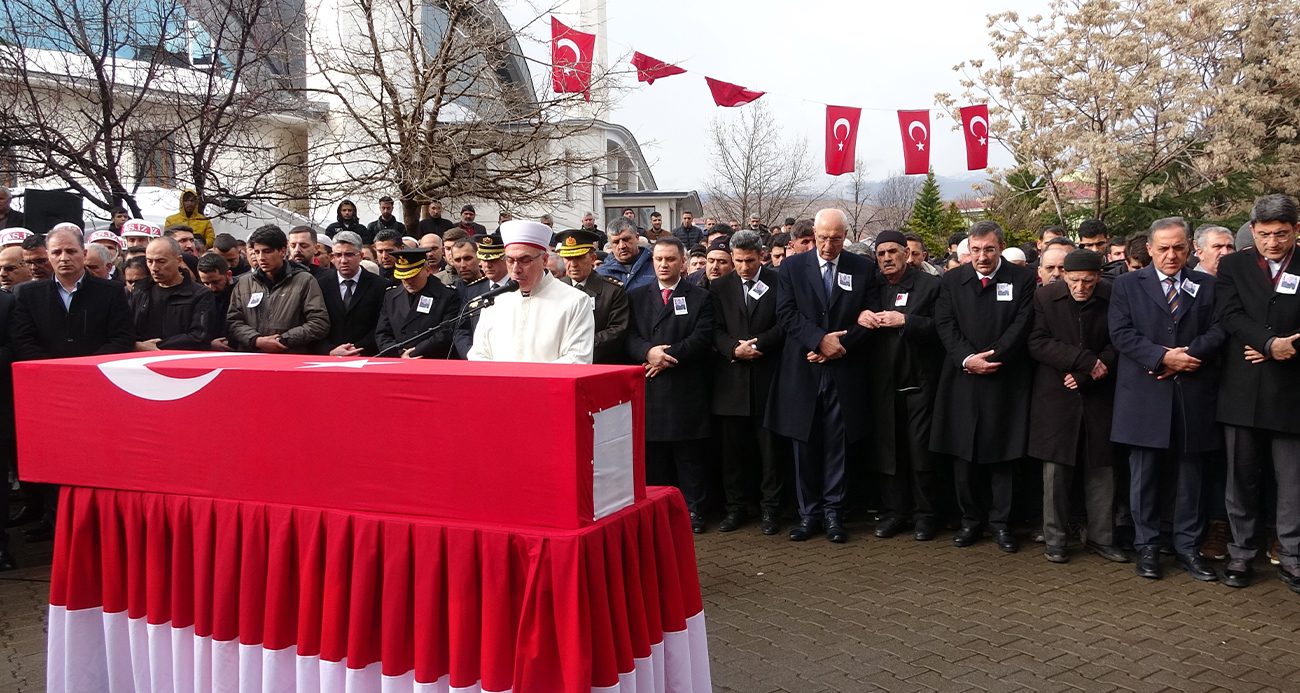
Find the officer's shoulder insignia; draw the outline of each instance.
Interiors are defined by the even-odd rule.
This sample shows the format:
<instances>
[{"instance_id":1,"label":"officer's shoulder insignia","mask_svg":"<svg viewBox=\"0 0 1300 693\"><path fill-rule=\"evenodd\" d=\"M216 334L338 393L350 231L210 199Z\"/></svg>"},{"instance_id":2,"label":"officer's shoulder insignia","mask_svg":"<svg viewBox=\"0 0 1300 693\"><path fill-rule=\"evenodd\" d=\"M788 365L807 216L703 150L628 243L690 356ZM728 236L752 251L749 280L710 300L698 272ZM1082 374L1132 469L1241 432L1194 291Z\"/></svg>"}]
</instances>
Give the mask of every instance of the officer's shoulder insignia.
<instances>
[{"instance_id":1,"label":"officer's shoulder insignia","mask_svg":"<svg viewBox=\"0 0 1300 693\"><path fill-rule=\"evenodd\" d=\"M622 287L624 283L612 277L605 275L599 275L603 280L615 286Z\"/></svg>"},{"instance_id":2,"label":"officer's shoulder insignia","mask_svg":"<svg viewBox=\"0 0 1300 693\"><path fill-rule=\"evenodd\" d=\"M465 285L467 286L473 286L482 282L486 281L486 277L481 277Z\"/></svg>"}]
</instances>

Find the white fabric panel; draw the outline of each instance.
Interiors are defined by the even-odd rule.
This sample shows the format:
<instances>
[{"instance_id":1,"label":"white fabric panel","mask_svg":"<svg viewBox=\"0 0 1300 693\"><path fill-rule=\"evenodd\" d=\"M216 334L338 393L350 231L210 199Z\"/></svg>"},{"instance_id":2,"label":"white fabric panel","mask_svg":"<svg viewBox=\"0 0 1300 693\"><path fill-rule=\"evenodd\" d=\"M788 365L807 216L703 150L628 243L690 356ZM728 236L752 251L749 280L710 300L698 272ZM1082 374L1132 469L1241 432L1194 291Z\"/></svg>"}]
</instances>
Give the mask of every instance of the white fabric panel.
<instances>
[{"instance_id":1,"label":"white fabric panel","mask_svg":"<svg viewBox=\"0 0 1300 693\"><path fill-rule=\"evenodd\" d=\"M484 691L480 685L452 687L446 674L435 682L417 683L412 672L399 676L384 676L379 662L360 669L350 669L345 662L333 662L296 654L292 648L276 650L195 636L193 627L179 629L128 618L124 612L107 614L98 608L71 611L52 605L49 611L47 667L47 692L56 693L110 692L241 693L337 692L347 693L512 693L509 691ZM635 659L633 671L621 673L616 686L592 689L594 693L710 693L711 687L703 612L688 618L686 630L665 634L665 642L652 645L650 657Z\"/></svg>"},{"instance_id":2,"label":"white fabric panel","mask_svg":"<svg viewBox=\"0 0 1300 693\"><path fill-rule=\"evenodd\" d=\"M593 413L593 497L594 519L598 520L632 504L634 500L634 468L632 406L631 402L625 402L610 408Z\"/></svg>"}]
</instances>

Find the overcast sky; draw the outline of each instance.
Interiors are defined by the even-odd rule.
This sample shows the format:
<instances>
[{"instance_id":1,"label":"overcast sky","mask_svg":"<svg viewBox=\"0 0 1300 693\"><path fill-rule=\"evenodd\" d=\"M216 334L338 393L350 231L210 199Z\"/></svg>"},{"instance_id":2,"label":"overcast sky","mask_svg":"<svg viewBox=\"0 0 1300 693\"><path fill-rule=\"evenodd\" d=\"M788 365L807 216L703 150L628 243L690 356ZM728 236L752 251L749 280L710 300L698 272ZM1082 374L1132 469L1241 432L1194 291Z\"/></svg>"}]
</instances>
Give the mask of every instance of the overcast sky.
<instances>
[{"instance_id":1,"label":"overcast sky","mask_svg":"<svg viewBox=\"0 0 1300 693\"><path fill-rule=\"evenodd\" d=\"M662 190L704 189L708 180L709 130L713 118L732 110L715 107L703 79L705 75L768 93L761 99L773 112L786 135L805 137L821 170L825 103L865 108L862 115L856 153L874 180L902 170L902 149L894 109L932 108L932 165L938 175L966 175L963 135L946 119L935 123L934 93L961 93L957 74L950 68L966 59L989 56L986 15L1011 8L1025 15L1047 12L1047 0L912 0L897 3L855 2L848 0L611 0L607 3L608 57L615 67L627 67L624 57L634 50L687 68L687 74L636 86L619 99L609 119L634 132ZM994 143L990 164L1006 165L1011 158ZM512 20L529 10L503 3ZM550 77L535 67L534 79Z\"/></svg>"}]
</instances>

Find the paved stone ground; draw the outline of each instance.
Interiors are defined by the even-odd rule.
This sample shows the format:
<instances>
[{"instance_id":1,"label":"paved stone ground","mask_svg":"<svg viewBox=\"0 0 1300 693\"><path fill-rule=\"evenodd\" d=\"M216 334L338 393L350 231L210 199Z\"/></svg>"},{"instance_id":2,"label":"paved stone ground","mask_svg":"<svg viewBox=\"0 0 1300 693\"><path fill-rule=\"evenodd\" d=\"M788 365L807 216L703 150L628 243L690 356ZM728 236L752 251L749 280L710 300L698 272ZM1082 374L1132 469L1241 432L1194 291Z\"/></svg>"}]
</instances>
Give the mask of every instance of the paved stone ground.
<instances>
[{"instance_id":1,"label":"paved stone ground","mask_svg":"<svg viewBox=\"0 0 1300 693\"><path fill-rule=\"evenodd\" d=\"M1300 599L1275 578L1275 570L1264 561L1257 565L1261 580L1245 591L1196 582L1167 564L1167 578L1156 583L1135 577L1131 565L1111 564L1089 554L1077 554L1069 565L1048 564L1035 545L1008 557L987 541L967 549L953 549L946 534L930 544L914 542L908 536L882 541L869 536L870 524L854 523L851 543L833 546L821 538L798 546L781 536L762 537L752 525L728 536L714 532L699 536L697 544L716 690L748 693L889 690L973 690L1300 691ZM44 689L44 620L48 586L49 543L27 546L17 537L13 542L26 569L0 575L0 693L36 692Z\"/></svg>"}]
</instances>

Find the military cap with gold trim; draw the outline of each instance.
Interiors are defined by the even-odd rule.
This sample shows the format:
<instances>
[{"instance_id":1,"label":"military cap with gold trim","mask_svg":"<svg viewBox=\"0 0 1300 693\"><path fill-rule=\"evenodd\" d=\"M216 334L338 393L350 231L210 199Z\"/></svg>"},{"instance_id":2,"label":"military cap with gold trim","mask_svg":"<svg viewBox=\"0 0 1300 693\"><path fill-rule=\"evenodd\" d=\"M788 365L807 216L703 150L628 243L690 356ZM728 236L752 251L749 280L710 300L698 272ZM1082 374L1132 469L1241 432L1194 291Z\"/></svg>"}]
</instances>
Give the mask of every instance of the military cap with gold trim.
<instances>
[{"instance_id":1,"label":"military cap with gold trim","mask_svg":"<svg viewBox=\"0 0 1300 693\"><path fill-rule=\"evenodd\" d=\"M481 236L477 239L477 255L480 260L489 261L500 259L504 254L504 248L499 231L489 235Z\"/></svg>"},{"instance_id":2,"label":"military cap with gold trim","mask_svg":"<svg viewBox=\"0 0 1300 693\"><path fill-rule=\"evenodd\" d=\"M558 254L563 258L579 257L596 250L596 246L600 241L600 235L592 231L581 229L567 230L557 234L555 240Z\"/></svg>"},{"instance_id":3,"label":"military cap with gold trim","mask_svg":"<svg viewBox=\"0 0 1300 693\"><path fill-rule=\"evenodd\" d=\"M393 277L399 280L408 279L417 275L427 264L428 249L417 248L392 251L395 261Z\"/></svg>"}]
</instances>

